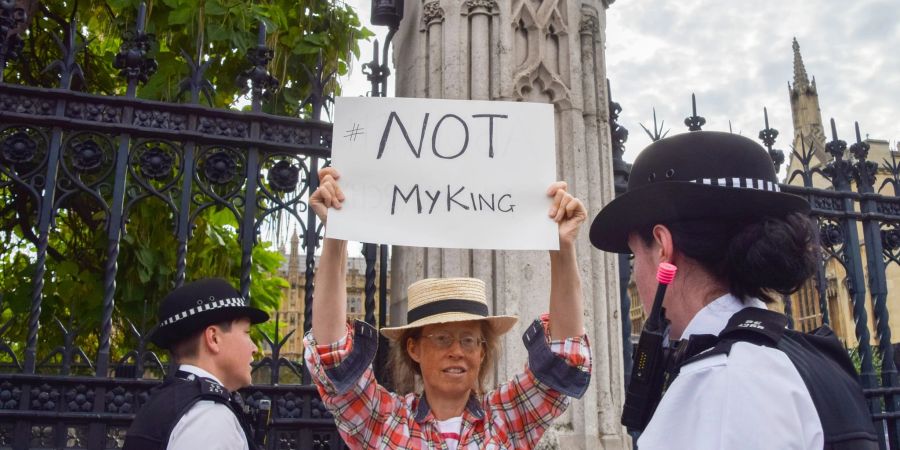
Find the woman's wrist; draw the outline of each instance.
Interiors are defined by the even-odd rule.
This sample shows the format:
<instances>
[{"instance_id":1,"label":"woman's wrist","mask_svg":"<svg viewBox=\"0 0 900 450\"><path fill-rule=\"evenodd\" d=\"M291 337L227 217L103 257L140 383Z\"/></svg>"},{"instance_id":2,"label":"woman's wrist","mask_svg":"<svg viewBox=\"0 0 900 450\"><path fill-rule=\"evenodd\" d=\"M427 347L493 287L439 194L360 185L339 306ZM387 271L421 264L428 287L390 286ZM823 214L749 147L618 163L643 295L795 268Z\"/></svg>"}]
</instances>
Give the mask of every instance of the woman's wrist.
<instances>
[{"instance_id":1,"label":"woman's wrist","mask_svg":"<svg viewBox=\"0 0 900 450\"><path fill-rule=\"evenodd\" d=\"M561 240L559 244L559 250L550 250L551 257L563 257L567 255L574 254L576 249L574 242L567 242Z\"/></svg>"},{"instance_id":2,"label":"woman's wrist","mask_svg":"<svg viewBox=\"0 0 900 450\"><path fill-rule=\"evenodd\" d=\"M326 245L330 247L334 247L336 246L340 248L346 248L347 246L347 241L342 239L329 238L327 237L325 238L324 239L324 244L322 245Z\"/></svg>"}]
</instances>

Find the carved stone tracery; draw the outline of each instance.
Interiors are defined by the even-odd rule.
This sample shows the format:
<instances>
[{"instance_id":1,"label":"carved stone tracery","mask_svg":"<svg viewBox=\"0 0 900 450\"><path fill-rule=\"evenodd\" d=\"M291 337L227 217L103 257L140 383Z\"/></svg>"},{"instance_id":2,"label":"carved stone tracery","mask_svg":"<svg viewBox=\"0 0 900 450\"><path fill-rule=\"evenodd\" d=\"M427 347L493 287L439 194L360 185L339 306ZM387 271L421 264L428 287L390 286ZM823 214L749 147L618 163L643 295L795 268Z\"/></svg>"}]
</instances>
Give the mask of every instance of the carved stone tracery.
<instances>
[{"instance_id":1,"label":"carved stone tracery","mask_svg":"<svg viewBox=\"0 0 900 450\"><path fill-rule=\"evenodd\" d=\"M434 0L424 4L423 9L423 23L427 26L434 22L442 22L444 19L444 10L440 7L440 3L438 0Z\"/></svg>"},{"instance_id":2,"label":"carved stone tracery","mask_svg":"<svg viewBox=\"0 0 900 450\"><path fill-rule=\"evenodd\" d=\"M591 14L583 14L580 24L580 33L583 35L589 34L590 35L596 35L599 31L599 21L597 17Z\"/></svg>"},{"instance_id":3,"label":"carved stone tracery","mask_svg":"<svg viewBox=\"0 0 900 450\"><path fill-rule=\"evenodd\" d=\"M463 5L463 12L469 14L481 12L476 10L481 9L488 13L494 12L498 5L496 0L466 0Z\"/></svg>"},{"instance_id":4,"label":"carved stone tracery","mask_svg":"<svg viewBox=\"0 0 900 450\"><path fill-rule=\"evenodd\" d=\"M524 59L516 69L514 77L514 93L520 99L533 99L535 93L545 96L553 103L571 102L571 94L566 80L558 69L569 67L568 40L568 29L566 15L565 0L552 0L536 5L526 1L519 1L513 6L512 23L521 37L516 45L520 47L517 51L527 50Z\"/></svg>"}]
</instances>

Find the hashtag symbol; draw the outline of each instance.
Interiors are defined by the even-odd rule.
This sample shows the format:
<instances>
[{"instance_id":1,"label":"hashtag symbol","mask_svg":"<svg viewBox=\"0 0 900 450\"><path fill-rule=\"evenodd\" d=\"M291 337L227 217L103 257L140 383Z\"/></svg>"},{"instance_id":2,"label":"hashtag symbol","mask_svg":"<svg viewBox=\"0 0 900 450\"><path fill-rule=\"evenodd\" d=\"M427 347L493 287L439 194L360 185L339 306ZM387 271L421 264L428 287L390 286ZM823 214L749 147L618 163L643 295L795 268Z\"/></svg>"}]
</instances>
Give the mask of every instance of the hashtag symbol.
<instances>
[{"instance_id":1,"label":"hashtag symbol","mask_svg":"<svg viewBox=\"0 0 900 450\"><path fill-rule=\"evenodd\" d=\"M345 138L349 138L351 142L355 141L356 137L364 133L364 129L360 127L358 123L354 123L352 128L345 133L348 133L344 135Z\"/></svg>"}]
</instances>

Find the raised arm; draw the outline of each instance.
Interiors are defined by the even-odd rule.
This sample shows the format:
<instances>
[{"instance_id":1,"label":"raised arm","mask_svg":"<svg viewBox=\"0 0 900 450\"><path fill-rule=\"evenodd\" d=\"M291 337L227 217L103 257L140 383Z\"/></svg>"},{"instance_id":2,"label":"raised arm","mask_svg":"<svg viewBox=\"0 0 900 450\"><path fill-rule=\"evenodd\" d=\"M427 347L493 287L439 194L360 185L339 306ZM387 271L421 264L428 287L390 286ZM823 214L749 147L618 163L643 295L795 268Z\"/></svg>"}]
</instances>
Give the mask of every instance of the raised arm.
<instances>
[{"instance_id":1,"label":"raised arm","mask_svg":"<svg viewBox=\"0 0 900 450\"><path fill-rule=\"evenodd\" d=\"M558 223L560 250L550 252L551 271L550 316L549 324L551 337L557 340L580 336L584 333L583 311L584 313L582 286L576 256L575 243L581 226L587 217L586 209L580 200L567 193L567 183L559 181L552 184L546 193L553 198L553 204L548 214Z\"/></svg>"},{"instance_id":2,"label":"raised arm","mask_svg":"<svg viewBox=\"0 0 900 450\"><path fill-rule=\"evenodd\" d=\"M336 342L346 334L346 301L347 241L325 238L315 278L315 288L313 300L312 332L316 341L322 344ZM319 188L311 195L309 202L315 213L327 227L328 208L340 209L345 198L337 182L340 176L334 168L329 167L319 171Z\"/></svg>"}]
</instances>

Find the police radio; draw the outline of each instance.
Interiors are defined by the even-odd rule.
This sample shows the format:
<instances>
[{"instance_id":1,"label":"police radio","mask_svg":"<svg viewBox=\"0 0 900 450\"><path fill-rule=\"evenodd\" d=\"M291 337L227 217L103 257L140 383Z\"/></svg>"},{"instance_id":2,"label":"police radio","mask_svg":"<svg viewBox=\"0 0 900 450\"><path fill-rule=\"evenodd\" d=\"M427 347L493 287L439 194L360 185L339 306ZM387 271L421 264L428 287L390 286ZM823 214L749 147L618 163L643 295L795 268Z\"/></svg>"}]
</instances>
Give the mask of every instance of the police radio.
<instances>
[{"instance_id":1,"label":"police radio","mask_svg":"<svg viewBox=\"0 0 900 450\"><path fill-rule=\"evenodd\" d=\"M266 440L268 433L271 409L271 401L267 399L259 399L258 408L255 415L255 431L254 436L257 446L262 449L266 447Z\"/></svg>"},{"instance_id":2,"label":"police radio","mask_svg":"<svg viewBox=\"0 0 900 450\"><path fill-rule=\"evenodd\" d=\"M666 353L663 345L668 333L669 323L665 316L665 310L662 305L666 289L673 279L677 270L676 266L663 262L658 267L657 278L659 284L650 314L645 322L633 359L632 373L626 394L621 423L631 431L643 431L652 416L661 397L666 366Z\"/></svg>"}]
</instances>

